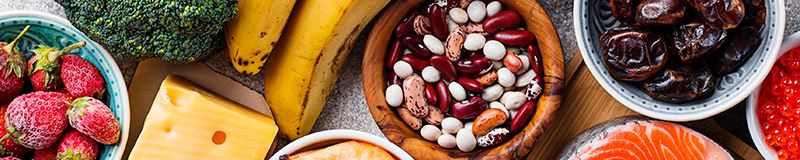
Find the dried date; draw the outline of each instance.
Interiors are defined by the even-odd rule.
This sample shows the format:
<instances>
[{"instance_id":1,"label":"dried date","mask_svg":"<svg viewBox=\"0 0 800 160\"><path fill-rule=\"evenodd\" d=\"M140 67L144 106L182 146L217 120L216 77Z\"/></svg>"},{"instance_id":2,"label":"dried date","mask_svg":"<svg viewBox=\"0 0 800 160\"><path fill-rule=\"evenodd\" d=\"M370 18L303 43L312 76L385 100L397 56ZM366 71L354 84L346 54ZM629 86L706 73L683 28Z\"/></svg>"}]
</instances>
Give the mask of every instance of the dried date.
<instances>
[{"instance_id":1,"label":"dried date","mask_svg":"<svg viewBox=\"0 0 800 160\"><path fill-rule=\"evenodd\" d=\"M663 67L667 60L668 56L668 51L667 44L662 36L644 27L637 25L620 25L605 32L600 38L605 65L612 77L620 80L629 81L640 81L649 77Z\"/></svg>"},{"instance_id":2,"label":"dried date","mask_svg":"<svg viewBox=\"0 0 800 160\"><path fill-rule=\"evenodd\" d=\"M639 5L637 9L637 16L636 18L637 22L643 25L676 25L683 19L687 5L685 0L643 0Z\"/></svg>"},{"instance_id":3,"label":"dried date","mask_svg":"<svg viewBox=\"0 0 800 160\"><path fill-rule=\"evenodd\" d=\"M687 63L695 62L707 55L714 52L724 41L727 35L726 31L720 28L707 25L696 22L679 26L674 29L672 36L676 51L682 62Z\"/></svg>"},{"instance_id":4,"label":"dried date","mask_svg":"<svg viewBox=\"0 0 800 160\"><path fill-rule=\"evenodd\" d=\"M728 29L733 28L739 25L745 15L745 11L744 4L741 0L686 0L690 5L696 9L699 16L706 24L717 27L721 27L724 29Z\"/></svg>"},{"instance_id":5,"label":"dried date","mask_svg":"<svg viewBox=\"0 0 800 160\"><path fill-rule=\"evenodd\" d=\"M761 38L759 32L755 29L755 25L750 27L742 27L729 30L730 35L720 48L708 58L706 59L707 63L715 75L723 75L737 69L753 55L755 51L761 43Z\"/></svg>"},{"instance_id":6,"label":"dried date","mask_svg":"<svg viewBox=\"0 0 800 160\"><path fill-rule=\"evenodd\" d=\"M671 103L681 103L689 101L710 93L714 90L714 77L711 73L710 69L701 63L693 63L689 64L681 63L673 63L643 82L644 89L646 90L651 98Z\"/></svg>"},{"instance_id":7,"label":"dried date","mask_svg":"<svg viewBox=\"0 0 800 160\"><path fill-rule=\"evenodd\" d=\"M623 22L632 22L635 20L637 7L639 4L641 0L610 0L609 3L611 8L612 14L618 21Z\"/></svg>"}]
</instances>

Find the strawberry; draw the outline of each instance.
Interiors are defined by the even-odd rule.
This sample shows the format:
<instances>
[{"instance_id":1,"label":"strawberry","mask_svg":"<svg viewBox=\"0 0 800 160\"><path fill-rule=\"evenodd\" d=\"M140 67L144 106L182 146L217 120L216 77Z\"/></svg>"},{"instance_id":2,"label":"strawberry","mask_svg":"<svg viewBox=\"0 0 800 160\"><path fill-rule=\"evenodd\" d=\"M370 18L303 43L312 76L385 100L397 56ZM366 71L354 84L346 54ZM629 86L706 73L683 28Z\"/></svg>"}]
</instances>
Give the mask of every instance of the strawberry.
<instances>
[{"instance_id":1,"label":"strawberry","mask_svg":"<svg viewBox=\"0 0 800 160\"><path fill-rule=\"evenodd\" d=\"M66 112L71 126L82 133L103 144L113 144L118 141L120 133L120 128L119 123L110 109L100 101L92 97L83 97L74 100L70 105L70 109Z\"/></svg>"},{"instance_id":2,"label":"strawberry","mask_svg":"<svg viewBox=\"0 0 800 160\"><path fill-rule=\"evenodd\" d=\"M98 144L93 140L89 137L75 130L70 129L66 131L58 146L57 158L64 160L93 160L97 158L98 148Z\"/></svg>"},{"instance_id":3,"label":"strawberry","mask_svg":"<svg viewBox=\"0 0 800 160\"><path fill-rule=\"evenodd\" d=\"M7 157L0 158L0 160L22 160L16 157L9 156ZM37 159L35 160L40 160L38 159Z\"/></svg>"},{"instance_id":4,"label":"strawberry","mask_svg":"<svg viewBox=\"0 0 800 160\"><path fill-rule=\"evenodd\" d=\"M5 119L6 130L10 133L12 138L19 144L32 149L43 149L55 143L68 125L66 113L70 106L60 100L72 100L69 96L62 93L38 91L31 93L22 95L16 98L10 103Z\"/></svg>"},{"instance_id":5,"label":"strawberry","mask_svg":"<svg viewBox=\"0 0 800 160\"><path fill-rule=\"evenodd\" d=\"M100 98L105 90L105 82L103 76L93 64L79 56L70 54L62 56L62 68L60 76L64 83L65 87L70 94L71 95L77 97L84 97L89 96L97 98Z\"/></svg>"},{"instance_id":6,"label":"strawberry","mask_svg":"<svg viewBox=\"0 0 800 160\"><path fill-rule=\"evenodd\" d=\"M36 150L34 150L33 155L34 160L58 160L57 158L57 154L59 146L60 145L51 145L51 146L44 149Z\"/></svg>"},{"instance_id":7,"label":"strawberry","mask_svg":"<svg viewBox=\"0 0 800 160\"><path fill-rule=\"evenodd\" d=\"M52 47L42 44L34 46L36 49L30 50L35 54L28 62L28 73L34 91L52 91L57 89L61 84L61 79L59 78L61 67L61 56L69 51L80 48L85 46L87 42L83 41L72 45L60 50L56 47Z\"/></svg>"},{"instance_id":8,"label":"strawberry","mask_svg":"<svg viewBox=\"0 0 800 160\"><path fill-rule=\"evenodd\" d=\"M2 139L0 139L0 156L23 156L29 153L30 151L31 150L14 142L14 140L11 136L6 129L5 125L0 125L0 137L2 137ZM9 105L5 105L0 108L0 124L5 124L5 115Z\"/></svg>"},{"instance_id":9,"label":"strawberry","mask_svg":"<svg viewBox=\"0 0 800 160\"><path fill-rule=\"evenodd\" d=\"M23 88L25 82L24 78L25 74L23 74L26 70L25 58L19 50L15 46L21 37L26 33L30 26L26 26L20 33L10 44L4 42L0 42L0 46L3 46L0 49L0 87L0 97L0 104L6 104L10 102L14 98L19 95Z\"/></svg>"}]
</instances>

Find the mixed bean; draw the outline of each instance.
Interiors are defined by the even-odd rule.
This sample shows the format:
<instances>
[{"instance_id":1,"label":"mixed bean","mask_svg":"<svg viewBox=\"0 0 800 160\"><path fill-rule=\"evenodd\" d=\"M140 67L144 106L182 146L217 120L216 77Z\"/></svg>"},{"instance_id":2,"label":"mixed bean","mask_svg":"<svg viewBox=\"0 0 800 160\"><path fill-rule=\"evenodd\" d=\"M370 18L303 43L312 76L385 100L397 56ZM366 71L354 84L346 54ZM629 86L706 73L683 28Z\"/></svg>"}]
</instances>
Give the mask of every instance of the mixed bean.
<instances>
[{"instance_id":1,"label":"mixed bean","mask_svg":"<svg viewBox=\"0 0 800 160\"><path fill-rule=\"evenodd\" d=\"M469 152L478 147L492 147L504 143L514 134L520 132L535 113L536 102L542 90L543 82L540 77L544 73L535 35L521 27L522 21L521 15L515 11L505 10L499 1L462 0L437 0L411 13L395 28L386 58L387 74L386 102L397 109L397 113L410 128L417 130L425 140L434 141L444 148L457 148L464 152Z\"/></svg>"}]
</instances>

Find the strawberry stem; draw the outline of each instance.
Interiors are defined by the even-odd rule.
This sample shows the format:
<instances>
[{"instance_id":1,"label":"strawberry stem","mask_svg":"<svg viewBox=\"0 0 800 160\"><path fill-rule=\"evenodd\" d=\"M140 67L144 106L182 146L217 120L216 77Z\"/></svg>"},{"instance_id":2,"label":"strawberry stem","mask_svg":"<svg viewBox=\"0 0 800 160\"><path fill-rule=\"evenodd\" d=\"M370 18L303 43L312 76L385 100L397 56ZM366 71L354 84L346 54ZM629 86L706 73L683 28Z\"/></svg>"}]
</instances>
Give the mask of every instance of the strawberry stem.
<instances>
[{"instance_id":1,"label":"strawberry stem","mask_svg":"<svg viewBox=\"0 0 800 160\"><path fill-rule=\"evenodd\" d=\"M6 51L11 54L16 54L13 50L16 44L23 35L27 32L30 27L30 25L29 25L25 27L20 33L12 42L7 45L3 47L3 50L7 50Z\"/></svg>"}]
</instances>

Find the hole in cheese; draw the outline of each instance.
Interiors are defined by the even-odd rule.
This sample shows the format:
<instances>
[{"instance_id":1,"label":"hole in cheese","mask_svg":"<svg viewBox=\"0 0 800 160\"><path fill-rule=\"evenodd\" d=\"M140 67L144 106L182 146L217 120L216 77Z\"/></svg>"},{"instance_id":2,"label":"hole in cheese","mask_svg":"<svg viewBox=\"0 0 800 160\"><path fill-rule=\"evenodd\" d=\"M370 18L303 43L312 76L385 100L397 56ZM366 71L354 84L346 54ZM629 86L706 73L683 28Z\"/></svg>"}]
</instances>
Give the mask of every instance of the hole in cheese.
<instances>
[{"instance_id":1,"label":"hole in cheese","mask_svg":"<svg viewBox=\"0 0 800 160\"><path fill-rule=\"evenodd\" d=\"M188 104L189 103L188 100L191 100L191 95L190 95L185 92L180 91L178 90L167 88L166 91L166 96L165 96L173 106L178 107L180 107Z\"/></svg>"},{"instance_id":2,"label":"hole in cheese","mask_svg":"<svg viewBox=\"0 0 800 160\"><path fill-rule=\"evenodd\" d=\"M226 139L226 135L225 132L219 131L215 131L212 137L212 142L218 145L220 145L224 143Z\"/></svg>"}]
</instances>

